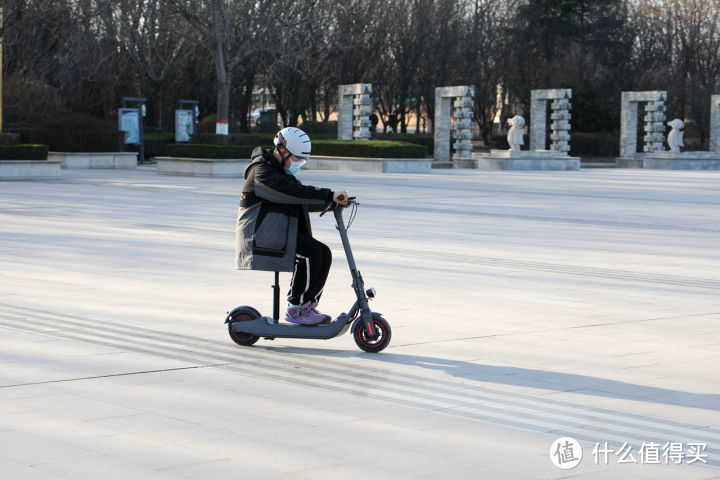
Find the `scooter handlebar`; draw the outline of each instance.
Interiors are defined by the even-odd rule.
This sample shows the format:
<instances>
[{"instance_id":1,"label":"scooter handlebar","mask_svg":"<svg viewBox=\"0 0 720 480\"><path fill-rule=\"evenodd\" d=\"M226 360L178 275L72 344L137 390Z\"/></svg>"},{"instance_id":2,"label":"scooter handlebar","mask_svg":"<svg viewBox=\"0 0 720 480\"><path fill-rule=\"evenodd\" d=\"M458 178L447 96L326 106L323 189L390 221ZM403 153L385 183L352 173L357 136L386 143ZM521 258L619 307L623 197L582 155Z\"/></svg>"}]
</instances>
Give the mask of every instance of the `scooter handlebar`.
<instances>
[{"instance_id":1,"label":"scooter handlebar","mask_svg":"<svg viewBox=\"0 0 720 480\"><path fill-rule=\"evenodd\" d=\"M321 217L326 213L333 211L339 206L346 208L353 204L357 204L356 197L350 195L344 205L338 204L340 203L332 202L328 203L326 207L320 214ZM340 195L337 199L342 201L344 199L344 195Z\"/></svg>"}]
</instances>

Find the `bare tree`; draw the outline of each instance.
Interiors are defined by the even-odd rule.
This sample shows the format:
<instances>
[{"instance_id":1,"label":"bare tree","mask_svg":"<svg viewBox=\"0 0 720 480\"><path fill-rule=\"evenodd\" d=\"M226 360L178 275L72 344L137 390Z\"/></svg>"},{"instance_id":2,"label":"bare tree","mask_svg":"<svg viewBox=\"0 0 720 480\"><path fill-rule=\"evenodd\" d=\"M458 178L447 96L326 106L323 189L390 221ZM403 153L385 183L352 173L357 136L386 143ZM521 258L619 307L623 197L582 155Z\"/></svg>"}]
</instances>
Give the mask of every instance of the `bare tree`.
<instances>
[{"instance_id":1,"label":"bare tree","mask_svg":"<svg viewBox=\"0 0 720 480\"><path fill-rule=\"evenodd\" d=\"M198 44L197 38L193 38L193 32L186 28L186 24L178 14L161 0L148 0L139 2L135 0L122 0L117 2L100 17L110 34L115 34L123 53L127 54L140 73L149 81L153 90L151 97L154 108L154 118L156 127L163 128L163 110L165 102L165 94L170 77L174 73L177 65L192 55Z\"/></svg>"},{"instance_id":2,"label":"bare tree","mask_svg":"<svg viewBox=\"0 0 720 480\"><path fill-rule=\"evenodd\" d=\"M4 2L4 21L5 73L9 76L16 76L16 85L21 80L35 84L34 92L53 92L63 106L59 108L81 111L100 117L109 117L116 102L115 92L136 81L127 73L125 60L118 54L114 38L110 38L97 20L101 13L113 2L102 0L85 0L81 1L63 0L39 0L29 1L12 0ZM39 121L36 110L19 108L17 112L22 116L15 121ZM35 99L21 98L18 105ZM39 88L43 84L48 88Z\"/></svg>"},{"instance_id":3,"label":"bare tree","mask_svg":"<svg viewBox=\"0 0 720 480\"><path fill-rule=\"evenodd\" d=\"M281 3L270 0L210 0L199 2L191 0L166 0L169 6L181 15L200 33L203 47L211 54L214 61L217 83L217 106L216 121L218 125L216 132L226 134L229 119L230 105L230 94L232 86L232 76L241 62L251 62L266 46L258 42L263 33L267 33Z\"/></svg>"},{"instance_id":4,"label":"bare tree","mask_svg":"<svg viewBox=\"0 0 720 480\"><path fill-rule=\"evenodd\" d=\"M509 12L513 11L515 2L500 0L474 0L468 3L466 12L468 25L464 31L465 35L462 41L466 46L463 65L473 65L472 69L463 69L463 73L469 78L469 83L475 86L475 119L480 128L481 136L485 144L489 146L493 123L498 112L502 108L503 84L503 73L501 69L505 47L508 16Z\"/></svg>"}]
</instances>

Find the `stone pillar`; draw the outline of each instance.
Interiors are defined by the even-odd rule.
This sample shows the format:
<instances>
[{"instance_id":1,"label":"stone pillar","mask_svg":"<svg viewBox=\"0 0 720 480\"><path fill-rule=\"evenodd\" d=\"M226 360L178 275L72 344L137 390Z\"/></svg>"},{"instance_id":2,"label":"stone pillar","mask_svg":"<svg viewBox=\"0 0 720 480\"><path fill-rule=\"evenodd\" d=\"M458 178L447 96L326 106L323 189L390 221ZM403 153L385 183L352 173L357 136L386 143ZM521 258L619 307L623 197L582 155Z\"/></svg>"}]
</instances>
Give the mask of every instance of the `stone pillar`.
<instances>
[{"instance_id":1,"label":"stone pillar","mask_svg":"<svg viewBox=\"0 0 720 480\"><path fill-rule=\"evenodd\" d=\"M563 99L556 99L551 104L551 115L550 117L552 121L551 126L551 146L550 150L561 152L570 152L570 147L569 142L571 137L570 132L571 128L570 123L571 115L570 111L571 104L569 100Z\"/></svg>"},{"instance_id":2,"label":"stone pillar","mask_svg":"<svg viewBox=\"0 0 720 480\"><path fill-rule=\"evenodd\" d=\"M443 163L450 162L450 132L451 122L450 118L451 110L451 98L442 96L440 92L441 88L436 88L435 97L435 108L433 128L434 136L434 161Z\"/></svg>"},{"instance_id":3,"label":"stone pillar","mask_svg":"<svg viewBox=\"0 0 720 480\"><path fill-rule=\"evenodd\" d=\"M372 92L372 85L360 83L359 84L339 85L338 90L338 140L367 140L371 137L369 128L371 124L369 117L371 113L371 102L370 95Z\"/></svg>"},{"instance_id":4,"label":"stone pillar","mask_svg":"<svg viewBox=\"0 0 720 480\"><path fill-rule=\"evenodd\" d=\"M469 161L472 157L472 141L473 137L472 126L474 103L472 96L460 96L454 101L453 124L453 138L455 141L453 144L454 151L453 160L459 159L460 160Z\"/></svg>"},{"instance_id":5,"label":"stone pillar","mask_svg":"<svg viewBox=\"0 0 720 480\"><path fill-rule=\"evenodd\" d=\"M547 101L552 100L551 107L551 146L550 150L567 153L570 149L569 145L570 137L570 123L571 115L569 111L571 107L572 89L550 89L546 90L531 90L530 132L530 151L547 150L545 141L547 128L546 121L546 113Z\"/></svg>"},{"instance_id":6,"label":"stone pillar","mask_svg":"<svg viewBox=\"0 0 720 480\"><path fill-rule=\"evenodd\" d=\"M665 139L665 122L666 116L665 114L666 108L664 99L655 101L648 102L645 107L646 114L644 118L645 124L644 148L643 151L647 153L661 152L665 151L664 145Z\"/></svg>"},{"instance_id":7,"label":"stone pillar","mask_svg":"<svg viewBox=\"0 0 720 480\"><path fill-rule=\"evenodd\" d=\"M455 152L453 159L470 161L472 149L472 127L474 87L470 86L453 86L449 87L436 87L435 92L434 150L434 162L451 162L450 149L451 126L452 135L455 141L453 145ZM454 121L451 125L451 114L452 106L456 107L453 115ZM453 106L452 99L456 99Z\"/></svg>"},{"instance_id":8,"label":"stone pillar","mask_svg":"<svg viewBox=\"0 0 720 480\"><path fill-rule=\"evenodd\" d=\"M711 114L710 127L709 150L715 152L720 152L720 94L711 95Z\"/></svg>"},{"instance_id":9,"label":"stone pillar","mask_svg":"<svg viewBox=\"0 0 720 480\"><path fill-rule=\"evenodd\" d=\"M622 92L620 146L620 158L632 158L637 152L637 127L638 103L647 101L645 123L646 134L644 138L645 142L644 151L662 151L663 147L665 128L663 124L665 117L665 103L667 96L667 91L648 91L644 92ZM661 128L658 130L658 123Z\"/></svg>"}]
</instances>

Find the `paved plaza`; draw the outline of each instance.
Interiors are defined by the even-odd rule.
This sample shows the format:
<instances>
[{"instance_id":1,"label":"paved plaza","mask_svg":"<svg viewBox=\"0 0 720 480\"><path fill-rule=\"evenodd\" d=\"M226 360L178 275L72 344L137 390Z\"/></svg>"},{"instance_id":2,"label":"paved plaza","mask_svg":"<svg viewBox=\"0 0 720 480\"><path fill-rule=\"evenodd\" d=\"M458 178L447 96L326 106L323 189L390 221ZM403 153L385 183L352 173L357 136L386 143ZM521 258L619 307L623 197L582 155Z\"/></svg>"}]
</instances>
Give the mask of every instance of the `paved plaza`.
<instances>
[{"instance_id":1,"label":"paved plaza","mask_svg":"<svg viewBox=\"0 0 720 480\"><path fill-rule=\"evenodd\" d=\"M0 479L604 479L720 479L720 172L605 169L558 172L439 170L424 175L302 171L303 183L347 190L361 202L349 237L367 286L378 290L371 306L388 320L393 328L391 345L379 355L360 352L349 334L330 340L261 339L253 348L234 345L223 322L227 310L246 303L270 315L272 273L234 270L234 223L242 180L159 176L151 165L132 170L64 170L56 181L0 182ZM334 263L319 310L335 316L353 304L349 274L332 216L312 217L314 234L333 249ZM556 441L565 436L578 441L583 460L571 470L557 467L576 463L580 450ZM281 274L284 294L290 275Z\"/></svg>"}]
</instances>

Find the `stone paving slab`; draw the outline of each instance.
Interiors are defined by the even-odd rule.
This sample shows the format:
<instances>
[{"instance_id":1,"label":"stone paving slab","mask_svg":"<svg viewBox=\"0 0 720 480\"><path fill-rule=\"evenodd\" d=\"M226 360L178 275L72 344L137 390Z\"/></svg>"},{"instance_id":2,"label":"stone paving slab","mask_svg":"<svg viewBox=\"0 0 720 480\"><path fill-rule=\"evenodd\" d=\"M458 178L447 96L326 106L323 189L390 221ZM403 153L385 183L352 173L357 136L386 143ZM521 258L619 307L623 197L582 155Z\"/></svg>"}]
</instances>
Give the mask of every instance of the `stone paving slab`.
<instances>
[{"instance_id":1,"label":"stone paving slab","mask_svg":"<svg viewBox=\"0 0 720 480\"><path fill-rule=\"evenodd\" d=\"M303 182L348 190L362 202L349 236L366 283L379 291L372 305L392 323L393 341L385 352L372 356L359 351L349 335L328 341L262 340L252 349L232 344L222 323L226 310L244 302L270 312L272 274L232 270L234 222L241 180L157 176L152 166L129 171L65 171L60 181L0 183L0 457L4 478L277 478L282 479L373 478L720 478L720 354L719 172L596 170L573 172L483 172L468 170L433 171L430 175L302 172ZM620 464L613 455L608 465L593 462L593 446L606 440L617 449L625 441L637 450L643 442L705 442L710 465ZM351 303L348 273L334 226L325 218L312 220L315 234L332 248L335 259L320 309L336 315ZM566 472L551 464L549 450L554 439L569 435L581 441L585 457L579 466Z\"/></svg>"}]
</instances>

